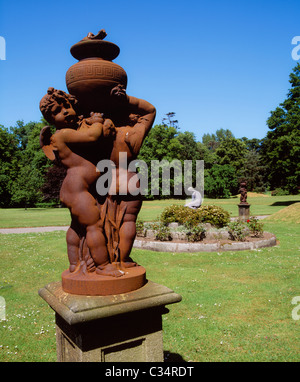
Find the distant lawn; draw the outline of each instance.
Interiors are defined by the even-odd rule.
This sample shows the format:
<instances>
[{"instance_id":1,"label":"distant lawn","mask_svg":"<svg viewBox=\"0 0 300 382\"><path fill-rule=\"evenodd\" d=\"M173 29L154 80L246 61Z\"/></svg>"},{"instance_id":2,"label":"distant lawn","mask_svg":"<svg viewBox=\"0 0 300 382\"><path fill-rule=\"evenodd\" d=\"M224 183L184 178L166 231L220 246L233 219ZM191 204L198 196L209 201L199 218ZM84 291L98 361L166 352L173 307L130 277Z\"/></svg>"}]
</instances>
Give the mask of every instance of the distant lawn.
<instances>
[{"instance_id":1,"label":"distant lawn","mask_svg":"<svg viewBox=\"0 0 300 382\"><path fill-rule=\"evenodd\" d=\"M186 361L212 361L299 362L300 321L293 321L291 314L294 307L291 303L292 297L300 295L299 269L300 265L300 239L299 224L270 220L265 222L265 229L276 234L280 244L274 247L250 251L210 253L161 253L134 249L131 256L142 265L146 267L148 279L168 287L182 295L182 302L167 306L171 313L163 315L164 347L168 361L173 361L181 358ZM56 361L56 349L54 312L37 294L38 289L51 282L60 280L61 272L68 267L65 238L65 231L39 234L26 234L0 235L1 244L0 249L0 294L6 301L6 321L0 322L0 361L8 362L17 361Z\"/></svg>"},{"instance_id":2,"label":"distant lawn","mask_svg":"<svg viewBox=\"0 0 300 382\"><path fill-rule=\"evenodd\" d=\"M12 227L10 228L21 227L28 227L51 226L62 226L70 224L70 216L68 208L30 208L26 209L22 208L12 208L10 209L0 209L0 228L5 228Z\"/></svg>"},{"instance_id":3,"label":"distant lawn","mask_svg":"<svg viewBox=\"0 0 300 382\"><path fill-rule=\"evenodd\" d=\"M0 209L0 228L11 227L26 227L70 225L70 219L69 210L65 208L30 208L28 209ZM270 197L272 196L252 196L249 192L248 201L251 206L250 211L251 215L270 215L293 203L300 202L300 195L280 196ZM185 204L185 200L169 199L164 200L144 201L142 208L139 215L139 219L146 221L156 221L164 208L172 204ZM229 199L211 199L205 198L204 204L214 204L222 207L229 212L232 217L238 216L238 208L239 198L233 197Z\"/></svg>"}]
</instances>

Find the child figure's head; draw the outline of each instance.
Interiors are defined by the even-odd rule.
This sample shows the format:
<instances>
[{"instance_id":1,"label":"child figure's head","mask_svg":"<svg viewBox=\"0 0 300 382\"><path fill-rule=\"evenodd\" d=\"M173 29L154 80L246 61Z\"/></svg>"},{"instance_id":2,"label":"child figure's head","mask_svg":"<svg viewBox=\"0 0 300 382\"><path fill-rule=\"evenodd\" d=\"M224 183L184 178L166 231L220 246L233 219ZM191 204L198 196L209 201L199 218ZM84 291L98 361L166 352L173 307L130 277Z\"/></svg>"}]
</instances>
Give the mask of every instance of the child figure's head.
<instances>
[{"instance_id":1,"label":"child figure's head","mask_svg":"<svg viewBox=\"0 0 300 382\"><path fill-rule=\"evenodd\" d=\"M57 129L66 128L77 128L78 117L74 108L77 103L76 98L60 90L57 90L53 88L49 88L46 95L42 99L40 102L40 109L44 117L49 123L54 125Z\"/></svg>"}]
</instances>

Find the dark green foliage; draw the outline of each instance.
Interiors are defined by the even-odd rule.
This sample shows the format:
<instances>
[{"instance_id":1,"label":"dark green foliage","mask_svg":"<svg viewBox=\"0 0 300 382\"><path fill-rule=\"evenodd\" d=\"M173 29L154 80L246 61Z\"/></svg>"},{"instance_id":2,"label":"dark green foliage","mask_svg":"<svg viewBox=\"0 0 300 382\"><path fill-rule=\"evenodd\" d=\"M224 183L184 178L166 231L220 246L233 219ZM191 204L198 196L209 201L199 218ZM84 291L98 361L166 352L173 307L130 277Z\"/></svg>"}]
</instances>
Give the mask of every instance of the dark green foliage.
<instances>
[{"instance_id":1,"label":"dark green foliage","mask_svg":"<svg viewBox=\"0 0 300 382\"><path fill-rule=\"evenodd\" d=\"M245 164L240 172L240 177L247 180L247 187L248 191L262 192L266 192L266 187L265 176L267 168L264 164L263 166L261 155L253 148L245 153Z\"/></svg>"},{"instance_id":2,"label":"dark green foliage","mask_svg":"<svg viewBox=\"0 0 300 382\"><path fill-rule=\"evenodd\" d=\"M263 234L263 227L264 225L262 221L258 220L259 219L253 216L248 220L247 221L248 226L250 230L250 233L255 237L261 237Z\"/></svg>"},{"instance_id":3,"label":"dark green foliage","mask_svg":"<svg viewBox=\"0 0 300 382\"><path fill-rule=\"evenodd\" d=\"M9 133L9 132L4 126L0 125L0 207L7 207L11 205L12 188L14 180L17 176L18 172L18 164L19 160L18 149L18 142L15 136Z\"/></svg>"},{"instance_id":4,"label":"dark green foliage","mask_svg":"<svg viewBox=\"0 0 300 382\"><path fill-rule=\"evenodd\" d=\"M180 224L187 225L190 227L194 227L201 223L209 223L217 227L222 227L228 224L230 217L229 213L222 208L218 206L210 205L204 205L197 209L193 209L179 205L174 204L164 209L161 215L161 221L165 224L173 222L177 222Z\"/></svg>"},{"instance_id":5,"label":"dark green foliage","mask_svg":"<svg viewBox=\"0 0 300 382\"><path fill-rule=\"evenodd\" d=\"M160 222L161 223L157 223L153 224L152 229L154 230L155 234L155 239L161 241L171 241L172 239L171 233L169 227L166 225Z\"/></svg>"},{"instance_id":6,"label":"dark green foliage","mask_svg":"<svg viewBox=\"0 0 300 382\"><path fill-rule=\"evenodd\" d=\"M41 123L31 122L25 125L23 121L17 121L16 126L9 129L0 126L0 160L1 164L0 175L0 194L1 206L5 207L16 206L22 206L27 207L35 205L43 200L41 188L44 182L44 175L51 163L46 157L40 147L39 140L40 131L45 124L44 120Z\"/></svg>"},{"instance_id":7,"label":"dark green foliage","mask_svg":"<svg viewBox=\"0 0 300 382\"><path fill-rule=\"evenodd\" d=\"M238 178L236 169L232 166L228 164L220 165L222 164L214 164L209 170L205 170L204 180L205 188L205 193L208 197L213 198L228 198L238 192Z\"/></svg>"},{"instance_id":8,"label":"dark green foliage","mask_svg":"<svg viewBox=\"0 0 300 382\"><path fill-rule=\"evenodd\" d=\"M244 241L246 240L246 236L248 236L250 231L248 225L244 222L240 220L235 220L237 221L233 221L228 224L228 231L232 240L239 241Z\"/></svg>"},{"instance_id":9,"label":"dark green foliage","mask_svg":"<svg viewBox=\"0 0 300 382\"><path fill-rule=\"evenodd\" d=\"M290 75L290 81L291 87L287 95L287 99L278 106L275 110L271 112L271 115L267 121L268 126L270 130L263 141L261 152L264 164L267 166L267 176L271 189L280 188L294 194L298 192L300 184L300 64L298 63Z\"/></svg>"},{"instance_id":10,"label":"dark green foliage","mask_svg":"<svg viewBox=\"0 0 300 382\"><path fill-rule=\"evenodd\" d=\"M166 207L163 211L160 218L163 223L166 224L174 222L178 222L180 224L184 225L188 222L191 226L195 226L196 225L200 222L200 218L196 210L185 207L181 205L173 204L173 205Z\"/></svg>"},{"instance_id":11,"label":"dark green foliage","mask_svg":"<svg viewBox=\"0 0 300 382\"><path fill-rule=\"evenodd\" d=\"M59 205L59 200L60 190L61 186L66 175L66 169L59 163L55 161L52 166L48 168L45 174L44 179L43 186L42 184L41 190L43 194L43 200L46 202L52 202Z\"/></svg>"},{"instance_id":12,"label":"dark green foliage","mask_svg":"<svg viewBox=\"0 0 300 382\"><path fill-rule=\"evenodd\" d=\"M190 242L196 242L200 241L204 239L206 230L205 229L203 225L198 225L189 229L186 234L187 236L187 240Z\"/></svg>"}]
</instances>

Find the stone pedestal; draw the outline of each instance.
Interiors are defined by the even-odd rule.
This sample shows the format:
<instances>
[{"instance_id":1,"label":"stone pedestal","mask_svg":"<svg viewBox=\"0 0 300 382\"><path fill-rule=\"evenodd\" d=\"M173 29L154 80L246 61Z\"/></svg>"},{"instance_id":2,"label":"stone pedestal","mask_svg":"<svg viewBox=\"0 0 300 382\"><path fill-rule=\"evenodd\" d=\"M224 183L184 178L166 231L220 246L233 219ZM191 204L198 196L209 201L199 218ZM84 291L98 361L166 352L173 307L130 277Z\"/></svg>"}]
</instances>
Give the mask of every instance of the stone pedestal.
<instances>
[{"instance_id":1,"label":"stone pedestal","mask_svg":"<svg viewBox=\"0 0 300 382\"><path fill-rule=\"evenodd\" d=\"M240 203L239 205L238 203L239 213L239 219L243 221L247 221L249 219L250 215L250 204L246 203Z\"/></svg>"},{"instance_id":2,"label":"stone pedestal","mask_svg":"<svg viewBox=\"0 0 300 382\"><path fill-rule=\"evenodd\" d=\"M181 301L181 296L164 286L148 281L143 287L135 291L124 294L105 296L80 296L64 292L60 282L51 283L39 290L39 294L50 306L55 311L56 320L57 359L61 362L163 362L162 314L167 313L166 305Z\"/></svg>"}]
</instances>

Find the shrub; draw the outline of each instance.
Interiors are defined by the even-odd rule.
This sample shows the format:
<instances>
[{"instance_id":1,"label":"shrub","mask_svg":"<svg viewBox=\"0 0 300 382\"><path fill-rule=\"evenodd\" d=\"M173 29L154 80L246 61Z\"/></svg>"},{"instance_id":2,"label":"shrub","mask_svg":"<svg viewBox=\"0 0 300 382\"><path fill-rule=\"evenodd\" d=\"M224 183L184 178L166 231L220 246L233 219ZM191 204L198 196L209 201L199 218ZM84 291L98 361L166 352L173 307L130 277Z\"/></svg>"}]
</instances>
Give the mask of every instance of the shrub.
<instances>
[{"instance_id":1,"label":"shrub","mask_svg":"<svg viewBox=\"0 0 300 382\"><path fill-rule=\"evenodd\" d=\"M289 191L285 190L281 188L277 188L271 192L271 196L282 196L289 195Z\"/></svg>"},{"instance_id":2,"label":"shrub","mask_svg":"<svg viewBox=\"0 0 300 382\"><path fill-rule=\"evenodd\" d=\"M221 207L213 205L205 205L198 209L200 217L201 215L200 221L204 223L209 223L215 226L220 228L226 226L230 221L230 216L229 212L228 212Z\"/></svg>"},{"instance_id":3,"label":"shrub","mask_svg":"<svg viewBox=\"0 0 300 382\"><path fill-rule=\"evenodd\" d=\"M137 219L136 224L136 232L137 236L143 236L143 238L146 234L146 230L144 225L144 221L140 219Z\"/></svg>"},{"instance_id":4,"label":"shrub","mask_svg":"<svg viewBox=\"0 0 300 382\"><path fill-rule=\"evenodd\" d=\"M169 227L162 223L157 223L152 225L152 229L154 230L155 234L155 239L161 241L171 241L172 239L172 238Z\"/></svg>"},{"instance_id":5,"label":"shrub","mask_svg":"<svg viewBox=\"0 0 300 382\"><path fill-rule=\"evenodd\" d=\"M205 228L201 225L200 225L192 227L186 234L187 236L187 240L190 242L202 241L205 236Z\"/></svg>"},{"instance_id":6,"label":"shrub","mask_svg":"<svg viewBox=\"0 0 300 382\"><path fill-rule=\"evenodd\" d=\"M189 224L190 228L196 226L200 223L209 223L213 225L218 227L222 227L228 224L230 220L230 214L222 208L218 206L212 205L206 205L202 206L198 209L193 209L179 205L174 205L166 207L163 211L160 218L163 223L166 224L173 222L177 222L184 225Z\"/></svg>"},{"instance_id":7,"label":"shrub","mask_svg":"<svg viewBox=\"0 0 300 382\"><path fill-rule=\"evenodd\" d=\"M181 205L177 205L173 204L173 205L166 207L163 211L161 215L160 220L165 224L171 223L173 222L177 222L180 224L184 225L187 221L192 222L197 219L197 211L183 206Z\"/></svg>"},{"instance_id":8,"label":"shrub","mask_svg":"<svg viewBox=\"0 0 300 382\"><path fill-rule=\"evenodd\" d=\"M241 241L245 241L246 236L249 234L249 229L248 225L244 222L240 220L235 220L237 221L233 221L228 224L228 231L230 235L232 240Z\"/></svg>"},{"instance_id":9,"label":"shrub","mask_svg":"<svg viewBox=\"0 0 300 382\"><path fill-rule=\"evenodd\" d=\"M256 237L261 237L263 233L263 223L260 221L255 217L250 217L249 221L248 219L247 222L248 226L252 235Z\"/></svg>"}]
</instances>

